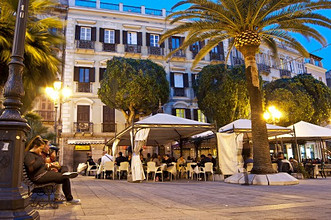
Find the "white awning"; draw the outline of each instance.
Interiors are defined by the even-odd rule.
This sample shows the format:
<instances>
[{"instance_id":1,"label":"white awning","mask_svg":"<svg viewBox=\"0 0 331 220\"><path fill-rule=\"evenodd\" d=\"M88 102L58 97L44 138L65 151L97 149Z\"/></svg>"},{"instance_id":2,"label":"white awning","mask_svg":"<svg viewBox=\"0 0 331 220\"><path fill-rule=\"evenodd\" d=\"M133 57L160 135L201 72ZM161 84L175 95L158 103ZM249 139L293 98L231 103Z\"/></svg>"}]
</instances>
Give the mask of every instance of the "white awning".
<instances>
[{"instance_id":1,"label":"white awning","mask_svg":"<svg viewBox=\"0 0 331 220\"><path fill-rule=\"evenodd\" d=\"M105 140L104 139L100 140L101 139L97 140L99 139L92 140L94 139L72 139L70 140L69 138L68 143L69 144L73 144L71 145L80 144L105 144Z\"/></svg>"}]
</instances>

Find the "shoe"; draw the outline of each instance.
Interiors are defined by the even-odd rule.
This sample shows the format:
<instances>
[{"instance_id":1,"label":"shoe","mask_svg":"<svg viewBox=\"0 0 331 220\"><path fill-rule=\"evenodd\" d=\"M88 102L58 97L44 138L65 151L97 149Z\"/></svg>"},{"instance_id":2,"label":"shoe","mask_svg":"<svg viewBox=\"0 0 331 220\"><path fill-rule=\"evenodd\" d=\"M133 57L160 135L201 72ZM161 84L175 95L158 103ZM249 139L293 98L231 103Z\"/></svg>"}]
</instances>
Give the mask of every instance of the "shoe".
<instances>
[{"instance_id":1,"label":"shoe","mask_svg":"<svg viewBox=\"0 0 331 220\"><path fill-rule=\"evenodd\" d=\"M65 202L66 200L64 196L62 196L54 198L54 202Z\"/></svg>"},{"instance_id":2,"label":"shoe","mask_svg":"<svg viewBox=\"0 0 331 220\"><path fill-rule=\"evenodd\" d=\"M74 178L78 176L78 173L76 172L66 172L62 174L64 177L70 178Z\"/></svg>"},{"instance_id":3,"label":"shoe","mask_svg":"<svg viewBox=\"0 0 331 220\"><path fill-rule=\"evenodd\" d=\"M73 199L69 201L67 201L67 203L76 204L80 204L81 200L79 199Z\"/></svg>"}]
</instances>

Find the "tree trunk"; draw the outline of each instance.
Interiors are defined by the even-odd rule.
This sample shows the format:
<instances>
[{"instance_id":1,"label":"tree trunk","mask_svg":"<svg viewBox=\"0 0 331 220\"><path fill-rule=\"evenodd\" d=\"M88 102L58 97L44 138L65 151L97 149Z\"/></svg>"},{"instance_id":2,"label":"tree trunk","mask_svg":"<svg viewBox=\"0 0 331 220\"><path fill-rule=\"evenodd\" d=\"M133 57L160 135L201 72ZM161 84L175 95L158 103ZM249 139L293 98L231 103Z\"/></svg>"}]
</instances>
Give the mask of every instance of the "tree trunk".
<instances>
[{"instance_id":1,"label":"tree trunk","mask_svg":"<svg viewBox=\"0 0 331 220\"><path fill-rule=\"evenodd\" d=\"M266 123L263 117L263 105L262 92L260 87L258 71L256 62L255 57L258 47L256 46L245 46L240 48L245 60L246 72L246 81L250 99L251 115L252 132L253 152L253 157L254 163L253 168L251 172L257 174L267 174L275 172L272 167L270 155L270 151L267 132Z\"/></svg>"}]
</instances>

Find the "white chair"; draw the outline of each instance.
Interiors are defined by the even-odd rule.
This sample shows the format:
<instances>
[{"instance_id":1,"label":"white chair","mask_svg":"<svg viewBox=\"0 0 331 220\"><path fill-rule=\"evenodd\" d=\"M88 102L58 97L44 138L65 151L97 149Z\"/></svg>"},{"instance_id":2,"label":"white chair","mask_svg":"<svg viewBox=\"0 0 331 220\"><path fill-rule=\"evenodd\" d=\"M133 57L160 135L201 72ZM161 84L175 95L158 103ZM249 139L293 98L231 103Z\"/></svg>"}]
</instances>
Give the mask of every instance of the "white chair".
<instances>
[{"instance_id":1,"label":"white chair","mask_svg":"<svg viewBox=\"0 0 331 220\"><path fill-rule=\"evenodd\" d=\"M154 182L155 180L156 172L157 170L156 163L151 161L152 162L147 162L147 180L148 182L149 173L154 173Z\"/></svg>"},{"instance_id":2,"label":"white chair","mask_svg":"<svg viewBox=\"0 0 331 220\"><path fill-rule=\"evenodd\" d=\"M112 161L108 161L106 162L105 162L103 166L103 171L104 177L105 179L106 173L107 171L111 171L112 172L113 180L115 179L115 169L114 162Z\"/></svg>"},{"instance_id":3,"label":"white chair","mask_svg":"<svg viewBox=\"0 0 331 220\"><path fill-rule=\"evenodd\" d=\"M192 176L193 172L193 169L191 165L197 165L197 163L187 163L186 169L185 170L187 177L187 179L192 178L193 174Z\"/></svg>"},{"instance_id":4,"label":"white chair","mask_svg":"<svg viewBox=\"0 0 331 220\"><path fill-rule=\"evenodd\" d=\"M118 168L117 172L119 176L119 180L121 176L121 174L122 171L126 171L128 176L129 172L129 162L125 161L127 162L121 162L119 167Z\"/></svg>"},{"instance_id":5,"label":"white chair","mask_svg":"<svg viewBox=\"0 0 331 220\"><path fill-rule=\"evenodd\" d=\"M158 174L161 174L161 179L163 183L163 172L166 167L166 164L162 164L161 166L157 167L157 169L155 173L154 180L155 182L156 174L160 173Z\"/></svg>"},{"instance_id":6,"label":"white chair","mask_svg":"<svg viewBox=\"0 0 331 220\"><path fill-rule=\"evenodd\" d=\"M205 163L204 171L206 176L206 173L211 173L213 181L214 181L213 170L213 163L212 162L209 162ZM205 179L206 181L206 177L205 175Z\"/></svg>"},{"instance_id":7,"label":"white chair","mask_svg":"<svg viewBox=\"0 0 331 220\"><path fill-rule=\"evenodd\" d=\"M167 171L170 175L170 181L172 181L172 176L176 177L175 178L176 181L177 171L177 166L175 162L172 162L173 166L168 167L167 170Z\"/></svg>"},{"instance_id":8,"label":"white chair","mask_svg":"<svg viewBox=\"0 0 331 220\"><path fill-rule=\"evenodd\" d=\"M274 171L278 172L278 164L276 163L272 163L272 168L273 166Z\"/></svg>"},{"instance_id":9,"label":"white chair","mask_svg":"<svg viewBox=\"0 0 331 220\"><path fill-rule=\"evenodd\" d=\"M204 168L205 167L200 167L196 166L193 170L193 172L191 178L194 179L194 174L196 174L197 178L197 182L199 179L200 174L204 174L204 178L206 182L206 174Z\"/></svg>"},{"instance_id":10,"label":"white chair","mask_svg":"<svg viewBox=\"0 0 331 220\"><path fill-rule=\"evenodd\" d=\"M94 175L98 170L98 164L94 165L90 165L88 161L87 164L87 173L89 177L90 175L91 174L89 173L94 172Z\"/></svg>"},{"instance_id":11,"label":"white chair","mask_svg":"<svg viewBox=\"0 0 331 220\"><path fill-rule=\"evenodd\" d=\"M250 173L253 167L253 163L247 163L247 168L246 169L248 173Z\"/></svg>"}]
</instances>

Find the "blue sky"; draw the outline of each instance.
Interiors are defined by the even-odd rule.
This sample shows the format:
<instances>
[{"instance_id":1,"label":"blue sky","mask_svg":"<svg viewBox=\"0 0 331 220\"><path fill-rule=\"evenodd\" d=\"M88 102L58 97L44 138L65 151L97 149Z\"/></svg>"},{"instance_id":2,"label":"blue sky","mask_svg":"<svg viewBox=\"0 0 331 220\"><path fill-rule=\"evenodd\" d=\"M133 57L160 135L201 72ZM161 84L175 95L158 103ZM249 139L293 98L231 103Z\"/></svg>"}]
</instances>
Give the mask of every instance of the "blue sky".
<instances>
[{"instance_id":1,"label":"blue sky","mask_svg":"<svg viewBox=\"0 0 331 220\"><path fill-rule=\"evenodd\" d=\"M314 40L308 41L304 38L302 37L298 37L299 41L306 47L308 51L313 53L314 54L323 58L322 62L324 66L327 70L331 70L331 45L327 47L328 48L322 48L322 47L319 43ZM126 5L137 6L139 6L144 5L144 6L149 8L160 9L164 8L170 11L171 7L176 3L180 1L178 0L143 0L145 1L139 0L113 0L112 3L120 3L120 2ZM327 40L329 45L330 44L331 44L331 31L330 29L318 27L317 29L323 34ZM325 11L321 11L322 14L331 18L331 10Z\"/></svg>"}]
</instances>

